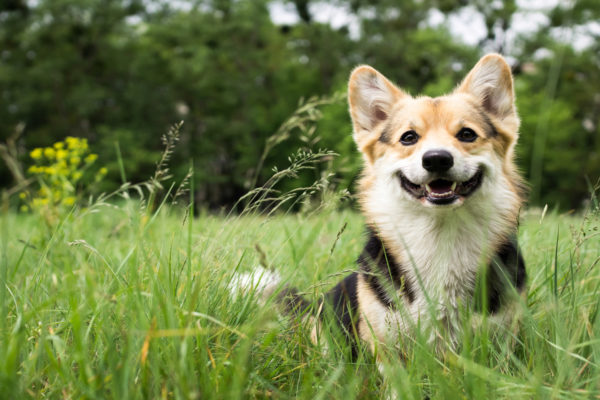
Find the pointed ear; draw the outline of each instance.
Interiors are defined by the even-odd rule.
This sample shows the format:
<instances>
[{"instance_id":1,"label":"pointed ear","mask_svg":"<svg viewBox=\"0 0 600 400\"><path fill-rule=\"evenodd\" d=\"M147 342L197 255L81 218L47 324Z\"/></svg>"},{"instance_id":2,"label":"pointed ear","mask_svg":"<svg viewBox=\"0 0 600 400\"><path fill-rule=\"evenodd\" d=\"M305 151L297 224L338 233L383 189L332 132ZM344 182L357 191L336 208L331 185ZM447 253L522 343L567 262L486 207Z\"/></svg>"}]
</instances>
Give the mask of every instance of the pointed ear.
<instances>
[{"instance_id":1,"label":"pointed ear","mask_svg":"<svg viewBox=\"0 0 600 400\"><path fill-rule=\"evenodd\" d=\"M348 88L348 98L355 136L364 131L370 132L379 124L389 118L393 105L404 93L377 71L369 66L360 66L355 68L350 77Z\"/></svg>"},{"instance_id":2,"label":"pointed ear","mask_svg":"<svg viewBox=\"0 0 600 400\"><path fill-rule=\"evenodd\" d=\"M498 54L490 54L483 57L472 69L455 92L467 93L475 97L478 102L486 111L502 121L510 125L516 125L514 130L518 129L518 119L514 102L514 95L512 74L510 67L502 56Z\"/></svg>"}]
</instances>

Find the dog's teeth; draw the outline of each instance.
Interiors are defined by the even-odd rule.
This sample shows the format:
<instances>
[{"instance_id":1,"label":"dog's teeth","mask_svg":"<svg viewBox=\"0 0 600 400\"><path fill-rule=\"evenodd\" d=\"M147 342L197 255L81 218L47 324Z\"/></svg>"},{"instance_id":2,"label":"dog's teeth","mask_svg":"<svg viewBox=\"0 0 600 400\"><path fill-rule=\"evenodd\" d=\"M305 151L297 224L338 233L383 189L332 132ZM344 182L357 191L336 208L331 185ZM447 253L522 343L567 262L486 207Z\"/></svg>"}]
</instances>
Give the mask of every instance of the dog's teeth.
<instances>
[{"instance_id":1,"label":"dog's teeth","mask_svg":"<svg viewBox=\"0 0 600 400\"><path fill-rule=\"evenodd\" d=\"M452 186L451 187L451 191L454 191L455 190L457 186L457 182L453 182Z\"/></svg>"},{"instance_id":2,"label":"dog's teeth","mask_svg":"<svg viewBox=\"0 0 600 400\"><path fill-rule=\"evenodd\" d=\"M441 198L449 196L453 194L454 193L450 191L448 192L441 193L437 193L433 192L429 194L433 197Z\"/></svg>"},{"instance_id":3,"label":"dog's teeth","mask_svg":"<svg viewBox=\"0 0 600 400\"><path fill-rule=\"evenodd\" d=\"M427 192L431 193L432 191L431 186L430 188L429 184L425 184L425 189L426 187Z\"/></svg>"}]
</instances>

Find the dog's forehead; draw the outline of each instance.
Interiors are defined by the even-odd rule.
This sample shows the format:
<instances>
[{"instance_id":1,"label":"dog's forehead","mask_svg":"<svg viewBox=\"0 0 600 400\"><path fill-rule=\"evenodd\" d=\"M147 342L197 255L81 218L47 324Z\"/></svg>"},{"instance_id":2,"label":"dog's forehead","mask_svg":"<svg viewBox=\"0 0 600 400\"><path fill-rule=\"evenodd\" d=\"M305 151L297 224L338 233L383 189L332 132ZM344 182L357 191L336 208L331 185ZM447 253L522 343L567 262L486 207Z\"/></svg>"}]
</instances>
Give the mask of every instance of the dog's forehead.
<instances>
[{"instance_id":1,"label":"dog's forehead","mask_svg":"<svg viewBox=\"0 0 600 400\"><path fill-rule=\"evenodd\" d=\"M448 128L469 123L485 126L488 118L485 114L469 97L456 94L432 98L423 96L421 97L405 99L397 103L392 114L391 122L396 128L405 127L416 130L426 131L431 129L444 128Z\"/></svg>"}]
</instances>

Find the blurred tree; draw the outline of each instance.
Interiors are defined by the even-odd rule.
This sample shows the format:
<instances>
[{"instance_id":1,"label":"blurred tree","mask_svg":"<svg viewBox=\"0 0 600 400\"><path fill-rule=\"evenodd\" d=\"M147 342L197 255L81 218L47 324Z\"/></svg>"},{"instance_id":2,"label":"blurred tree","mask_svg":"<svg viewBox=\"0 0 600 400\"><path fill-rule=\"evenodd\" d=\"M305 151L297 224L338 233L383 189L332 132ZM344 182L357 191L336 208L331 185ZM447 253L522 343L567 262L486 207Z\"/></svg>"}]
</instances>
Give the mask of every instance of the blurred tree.
<instances>
[{"instance_id":1,"label":"blurred tree","mask_svg":"<svg viewBox=\"0 0 600 400\"><path fill-rule=\"evenodd\" d=\"M50 144L69 135L86 137L111 171L106 181L113 186L121 182L114 145L119 143L128 180L145 180L152 172L161 146L159 137L176 121L185 120L180 145L172 161L172 170L181 177L187 170L190 158L194 158L196 198L204 208L231 204L253 184L266 182L273 166L286 167L287 157L299 147L316 149L323 147L335 150L341 156L321 168L334 170L338 186L351 188L361 163L353 144L346 103L341 102L327 106L315 132L309 136L296 134L276 145L259 164L267 140L296 108L299 99L345 91L348 74L356 64L369 63L411 93L441 94L452 89L483 50L508 51L515 62L516 86L523 123L519 159L532 183L533 204L549 202L566 207L577 207L587 194L585 179L596 180L599 172L599 34L591 28L600 16L600 3L590 0L576 0L569 8L559 3L537 33L522 38L513 46L507 46L507 34L513 27L514 14L519 11L516 1L497 2L457 0L332 0L344 12L350 25L334 28L322 19L318 0L286 0L296 10L300 23L279 27L270 20L269 0L193 0L182 2L163 0L11 0L0 3L0 141L7 139L20 126L25 126L19 145L22 150ZM468 8L482 15L488 32L476 49L459 42L448 30L449 16ZM581 51L560 37L571 28L584 32L592 43ZM309 185L324 172L317 169L283 185L283 189ZM7 168L0 163L0 187L12 182ZM443 23L433 25L430 21L442 11Z\"/></svg>"},{"instance_id":2,"label":"blurred tree","mask_svg":"<svg viewBox=\"0 0 600 400\"><path fill-rule=\"evenodd\" d=\"M173 117L176 110L186 122L182 137L183 151L179 153L179 161L195 158L197 198L203 205L215 206L230 204L249 189L266 140L295 109L299 99L308 95L330 93L333 67L314 61L315 43L325 43L324 37L333 37L330 27L320 26L325 32L309 34L320 35L320 40L314 42L299 34L304 27L298 27L293 31L275 26L271 21L265 2L227 2L223 0L216 7L207 2L188 12L174 10L159 23L149 24L143 38L147 56L135 61L144 63L137 68L144 71L156 70L160 76L144 75L148 82L164 82L172 112L163 114ZM262 171L258 172L259 183L269 178L272 166L285 163L288 156L296 150L301 141L296 138L280 145L269 155ZM341 49L336 53L327 53L334 65ZM161 63L159 68L154 68L153 63ZM187 162L182 162L182 167L187 169Z\"/></svg>"},{"instance_id":3,"label":"blurred tree","mask_svg":"<svg viewBox=\"0 0 600 400\"><path fill-rule=\"evenodd\" d=\"M520 62L520 72L516 89L522 124L519 155L531 184L531 203L542 205L546 203L564 208L578 208L590 195L589 183L595 184L600 177L600 86L600 46L599 35L590 24L595 24L600 16L600 3L586 0L579 0L566 5L560 4L552 10L547 24L543 26L533 35L523 38L516 55ZM575 39L581 42L589 40L589 44L582 49L573 48Z\"/></svg>"},{"instance_id":4,"label":"blurred tree","mask_svg":"<svg viewBox=\"0 0 600 400\"><path fill-rule=\"evenodd\" d=\"M490 51L501 53L506 53L507 33L512 26L512 19L513 15L517 10L517 5L515 0L494 1L480 0L476 0L472 2L477 11L483 16L487 32L485 38L481 41L480 45Z\"/></svg>"}]
</instances>

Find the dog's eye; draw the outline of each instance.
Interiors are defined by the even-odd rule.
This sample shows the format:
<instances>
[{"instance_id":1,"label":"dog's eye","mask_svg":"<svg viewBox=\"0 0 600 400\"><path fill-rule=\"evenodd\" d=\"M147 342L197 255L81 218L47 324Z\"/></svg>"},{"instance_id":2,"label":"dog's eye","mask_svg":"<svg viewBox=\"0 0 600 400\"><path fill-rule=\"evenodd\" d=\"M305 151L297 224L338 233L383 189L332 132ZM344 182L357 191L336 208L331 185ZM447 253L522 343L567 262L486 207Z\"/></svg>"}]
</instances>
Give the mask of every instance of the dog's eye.
<instances>
[{"instance_id":1,"label":"dog's eye","mask_svg":"<svg viewBox=\"0 0 600 400\"><path fill-rule=\"evenodd\" d=\"M400 139L400 141L403 145L407 146L415 144L418 140L419 139L419 135L413 130L406 131L408 132L403 133Z\"/></svg>"},{"instance_id":2,"label":"dog's eye","mask_svg":"<svg viewBox=\"0 0 600 400\"><path fill-rule=\"evenodd\" d=\"M478 135L472 129L468 128L463 128L457 133L456 137L459 141L466 142L473 142L477 139Z\"/></svg>"}]
</instances>

